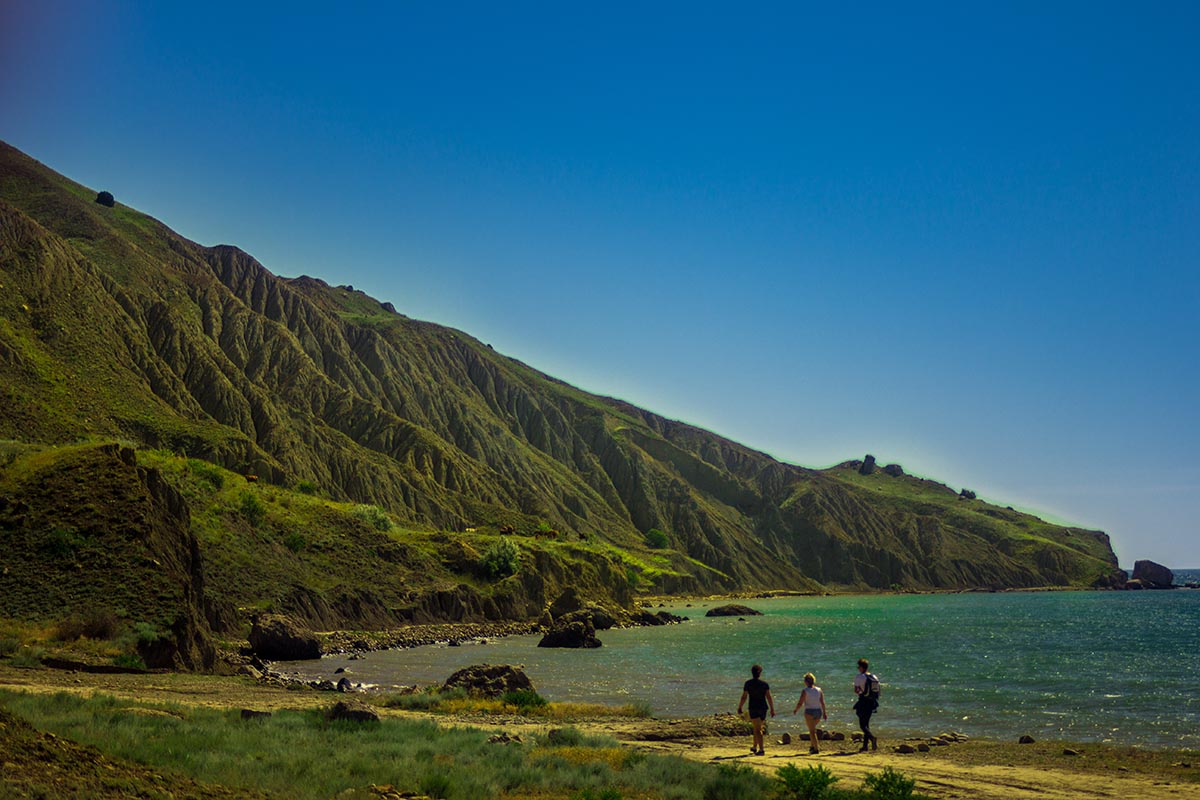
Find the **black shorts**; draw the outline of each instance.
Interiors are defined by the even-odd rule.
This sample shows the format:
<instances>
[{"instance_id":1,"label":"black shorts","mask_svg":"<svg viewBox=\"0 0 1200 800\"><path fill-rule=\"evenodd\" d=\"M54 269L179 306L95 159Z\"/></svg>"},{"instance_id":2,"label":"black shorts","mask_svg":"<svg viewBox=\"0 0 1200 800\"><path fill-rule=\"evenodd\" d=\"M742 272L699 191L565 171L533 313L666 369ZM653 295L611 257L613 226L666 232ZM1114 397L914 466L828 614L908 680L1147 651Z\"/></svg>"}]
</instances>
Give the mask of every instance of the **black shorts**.
<instances>
[{"instance_id":1,"label":"black shorts","mask_svg":"<svg viewBox=\"0 0 1200 800\"><path fill-rule=\"evenodd\" d=\"M765 708L749 708L749 717L752 719L760 719L765 720L766 718L768 709L764 707Z\"/></svg>"}]
</instances>

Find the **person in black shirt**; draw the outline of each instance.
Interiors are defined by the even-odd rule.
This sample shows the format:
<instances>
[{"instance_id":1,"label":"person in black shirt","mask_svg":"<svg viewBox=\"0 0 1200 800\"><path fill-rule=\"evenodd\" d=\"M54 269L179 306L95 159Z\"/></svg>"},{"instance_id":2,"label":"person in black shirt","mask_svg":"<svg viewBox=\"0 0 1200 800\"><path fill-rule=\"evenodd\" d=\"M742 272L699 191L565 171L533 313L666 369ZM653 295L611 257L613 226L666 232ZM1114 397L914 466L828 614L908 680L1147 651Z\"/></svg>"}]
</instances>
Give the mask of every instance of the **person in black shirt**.
<instances>
[{"instance_id":1,"label":"person in black shirt","mask_svg":"<svg viewBox=\"0 0 1200 800\"><path fill-rule=\"evenodd\" d=\"M736 713L741 714L744 705L749 701L749 713L753 730L753 741L751 754L764 755L763 726L768 710L771 716L775 716L773 700L768 684L760 678L762 671L762 667L756 664L751 667L752 678L745 682L741 699Z\"/></svg>"}]
</instances>

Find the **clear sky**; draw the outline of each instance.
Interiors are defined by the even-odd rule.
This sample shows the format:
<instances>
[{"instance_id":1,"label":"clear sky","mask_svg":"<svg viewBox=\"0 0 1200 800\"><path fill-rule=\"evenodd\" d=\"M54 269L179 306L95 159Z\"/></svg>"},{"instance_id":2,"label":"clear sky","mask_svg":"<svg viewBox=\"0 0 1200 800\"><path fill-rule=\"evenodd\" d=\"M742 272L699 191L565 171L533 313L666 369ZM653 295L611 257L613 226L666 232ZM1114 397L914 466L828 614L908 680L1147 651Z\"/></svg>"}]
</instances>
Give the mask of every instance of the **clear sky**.
<instances>
[{"instance_id":1,"label":"clear sky","mask_svg":"<svg viewBox=\"0 0 1200 800\"><path fill-rule=\"evenodd\" d=\"M1191 2L857 3L228 3L0 0L0 137L77 181L107 191L202 244L236 243L279 275L307 274L362 289L411 316L457 327L554 376L717 432L795 464L820 467L869 454L984 497L1109 532L1123 566L1145 557L1177 567L1200 567L1200 335L1200 5Z\"/></svg>"}]
</instances>

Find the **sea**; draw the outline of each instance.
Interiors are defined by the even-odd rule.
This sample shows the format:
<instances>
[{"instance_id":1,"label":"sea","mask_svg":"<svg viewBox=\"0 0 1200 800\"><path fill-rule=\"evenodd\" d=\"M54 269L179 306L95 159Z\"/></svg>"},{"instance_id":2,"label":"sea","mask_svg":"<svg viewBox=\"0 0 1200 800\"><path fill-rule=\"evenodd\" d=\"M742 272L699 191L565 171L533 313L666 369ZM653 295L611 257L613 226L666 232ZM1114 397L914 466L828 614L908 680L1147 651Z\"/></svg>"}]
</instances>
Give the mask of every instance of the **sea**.
<instances>
[{"instance_id":1,"label":"sea","mask_svg":"<svg viewBox=\"0 0 1200 800\"><path fill-rule=\"evenodd\" d=\"M881 738L954 732L1000 740L1019 737L1200 750L1200 590L1180 589L1169 591L1068 591L784 597L738 601L761 612L763 616L705 617L706 610L725 601L664 605L659 608L689 618L683 624L601 631L602 648L583 650L537 648L538 634L369 653L360 661L341 655L277 666L303 679L347 678L377 688L441 683L458 668L481 663L521 665L539 693L551 701L641 705L663 719L734 712L753 663L761 664L779 715L769 723L772 734L803 731L802 718L791 714L809 671L826 693L830 730L857 731L852 684L858 658L867 658L882 684L882 700L872 727Z\"/></svg>"}]
</instances>

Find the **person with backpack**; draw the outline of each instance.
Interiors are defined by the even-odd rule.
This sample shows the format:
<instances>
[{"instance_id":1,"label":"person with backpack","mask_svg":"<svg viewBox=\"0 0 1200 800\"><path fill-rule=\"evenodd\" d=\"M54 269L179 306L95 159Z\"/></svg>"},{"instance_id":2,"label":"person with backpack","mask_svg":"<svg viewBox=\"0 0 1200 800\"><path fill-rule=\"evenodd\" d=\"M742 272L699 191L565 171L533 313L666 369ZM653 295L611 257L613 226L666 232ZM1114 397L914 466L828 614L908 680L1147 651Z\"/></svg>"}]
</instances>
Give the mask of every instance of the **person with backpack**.
<instances>
[{"instance_id":1,"label":"person with backpack","mask_svg":"<svg viewBox=\"0 0 1200 800\"><path fill-rule=\"evenodd\" d=\"M869 663L867 659L860 659L857 663L858 671L854 681L854 693L858 697L853 707L857 715L863 738L860 752L866 751L869 745L872 750L877 750L877 739L870 729L871 716L878 707L880 692L880 683L877 676L869 672Z\"/></svg>"}]
</instances>

